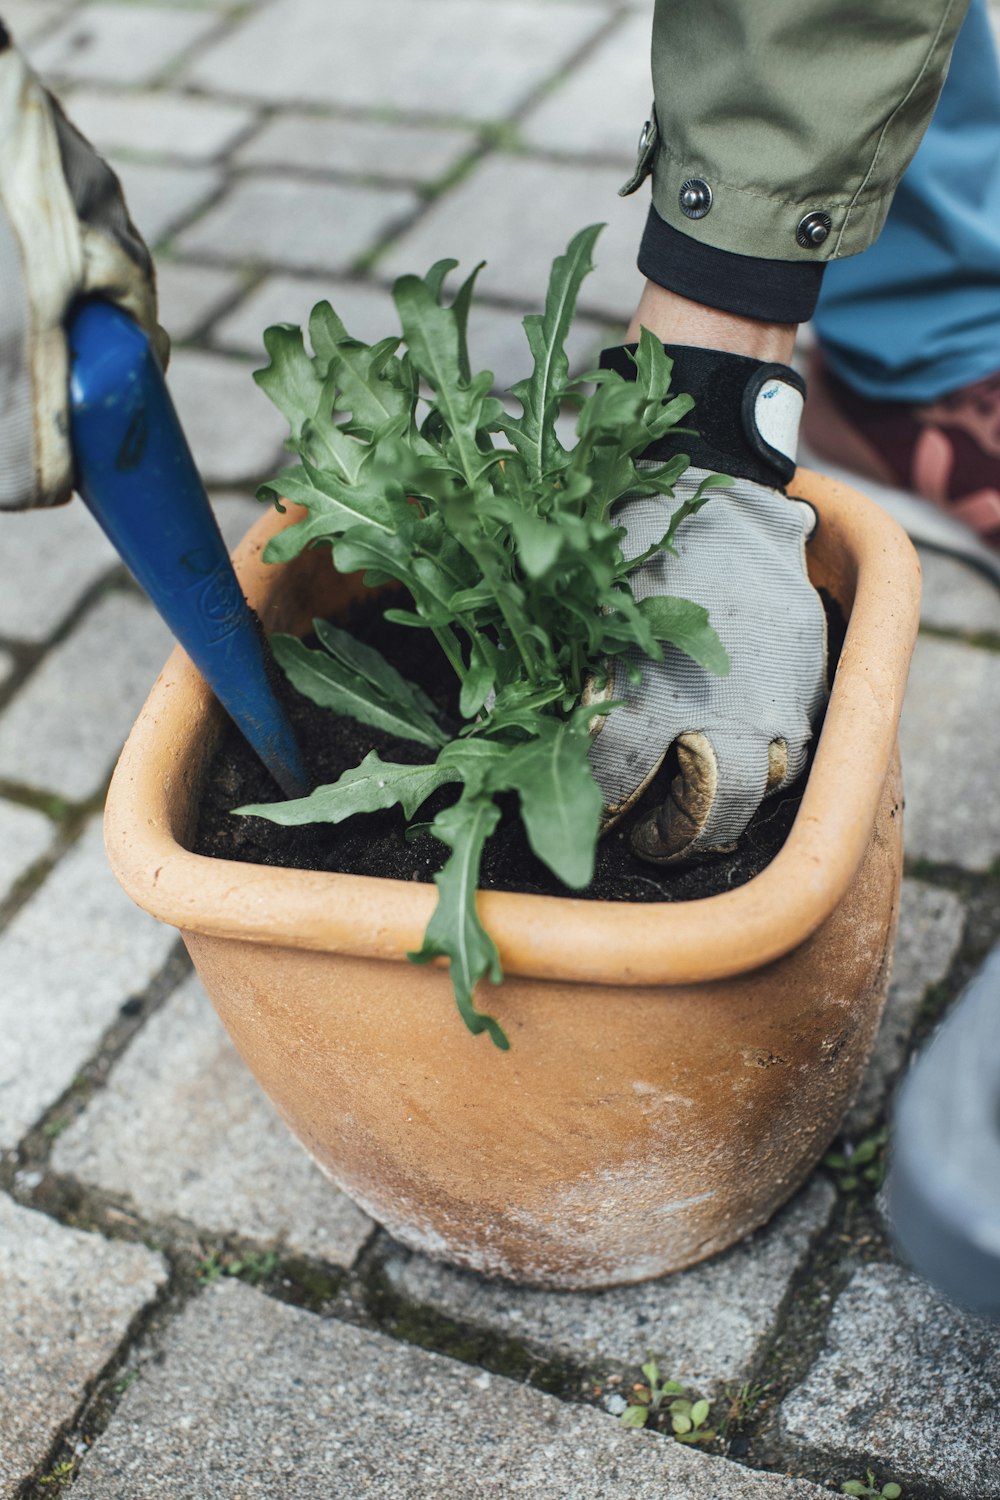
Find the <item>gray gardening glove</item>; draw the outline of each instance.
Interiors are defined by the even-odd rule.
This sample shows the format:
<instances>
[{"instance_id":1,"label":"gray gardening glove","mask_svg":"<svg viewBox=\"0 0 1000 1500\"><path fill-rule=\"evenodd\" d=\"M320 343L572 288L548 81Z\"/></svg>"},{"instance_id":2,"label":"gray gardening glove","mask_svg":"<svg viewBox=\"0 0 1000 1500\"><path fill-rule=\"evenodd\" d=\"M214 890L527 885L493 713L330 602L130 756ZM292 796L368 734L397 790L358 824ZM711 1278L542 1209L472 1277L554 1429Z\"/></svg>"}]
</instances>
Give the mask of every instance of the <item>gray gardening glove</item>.
<instances>
[{"instance_id":1,"label":"gray gardening glove","mask_svg":"<svg viewBox=\"0 0 1000 1500\"><path fill-rule=\"evenodd\" d=\"M605 798L605 827L609 827L637 800L670 754L663 800L632 832L633 850L643 858L662 865L733 848L764 798L791 783L803 768L812 731L826 698L826 625L822 602L806 575L805 544L816 522L811 506L787 497L778 487L792 476L804 385L791 369L726 354L671 345L666 351L675 359L671 392L688 391L696 401L689 421L700 436L665 439L650 460L683 448L695 464L676 485L674 497L625 498L614 515L626 528L625 557L636 557L665 535L671 514L709 471L735 475L733 486L714 491L706 506L681 524L674 541L678 557L661 551L630 579L636 598L668 593L703 604L731 659L730 675L715 677L674 647L665 646L663 663L652 663L635 650L630 658L643 673L639 686L629 684L622 657L614 660L604 696L625 702L597 723L590 761ZM607 351L601 363L629 373L620 351Z\"/></svg>"},{"instance_id":2,"label":"gray gardening glove","mask_svg":"<svg viewBox=\"0 0 1000 1500\"><path fill-rule=\"evenodd\" d=\"M117 177L67 119L17 51L0 20L0 510L60 504L72 491L72 466L67 415L69 358L63 324L73 300L92 292L120 305L149 333L164 363L170 346L158 325L153 266L148 250L130 220Z\"/></svg>"}]
</instances>

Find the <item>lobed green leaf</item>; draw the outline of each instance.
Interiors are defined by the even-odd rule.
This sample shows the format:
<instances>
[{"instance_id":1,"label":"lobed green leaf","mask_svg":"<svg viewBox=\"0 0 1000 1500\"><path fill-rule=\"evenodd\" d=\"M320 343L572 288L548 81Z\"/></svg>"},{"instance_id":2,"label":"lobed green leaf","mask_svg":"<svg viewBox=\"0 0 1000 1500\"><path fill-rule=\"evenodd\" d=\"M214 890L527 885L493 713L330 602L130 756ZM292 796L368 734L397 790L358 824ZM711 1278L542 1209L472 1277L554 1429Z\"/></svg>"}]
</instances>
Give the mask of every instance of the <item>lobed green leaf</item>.
<instances>
[{"instance_id":1,"label":"lobed green leaf","mask_svg":"<svg viewBox=\"0 0 1000 1500\"><path fill-rule=\"evenodd\" d=\"M729 655L709 620L708 610L692 601L670 596L651 596L639 602L638 608L656 640L669 643L689 656L713 675L726 676L732 668Z\"/></svg>"},{"instance_id":2,"label":"lobed green leaf","mask_svg":"<svg viewBox=\"0 0 1000 1500\"><path fill-rule=\"evenodd\" d=\"M486 1030L497 1047L505 1051L510 1043L496 1019L476 1009L473 996L476 984L487 974L494 984L503 978L497 948L481 923L475 904L482 848L499 821L500 810L488 795L466 791L459 802L436 815L430 831L453 851L442 870L434 878L439 895L420 950L408 956L416 963L426 963L439 956L447 957L458 1009L467 1027L475 1036Z\"/></svg>"},{"instance_id":3,"label":"lobed green leaf","mask_svg":"<svg viewBox=\"0 0 1000 1500\"><path fill-rule=\"evenodd\" d=\"M306 647L297 637L281 634L271 636L271 647L275 657L294 687L319 705L397 737L411 740L436 749L445 744L446 736L429 715L414 708L414 700L410 692L397 699L374 685L366 678L323 650Z\"/></svg>"},{"instance_id":4,"label":"lobed green leaf","mask_svg":"<svg viewBox=\"0 0 1000 1500\"><path fill-rule=\"evenodd\" d=\"M309 796L276 803L246 805L234 810L237 814L258 816L284 826L296 826L319 822L337 824L357 814L374 812L400 806L409 819L429 796L441 786L460 779L457 768L440 765L411 765L383 761L373 749L359 765L347 771L335 782L315 789Z\"/></svg>"}]
</instances>

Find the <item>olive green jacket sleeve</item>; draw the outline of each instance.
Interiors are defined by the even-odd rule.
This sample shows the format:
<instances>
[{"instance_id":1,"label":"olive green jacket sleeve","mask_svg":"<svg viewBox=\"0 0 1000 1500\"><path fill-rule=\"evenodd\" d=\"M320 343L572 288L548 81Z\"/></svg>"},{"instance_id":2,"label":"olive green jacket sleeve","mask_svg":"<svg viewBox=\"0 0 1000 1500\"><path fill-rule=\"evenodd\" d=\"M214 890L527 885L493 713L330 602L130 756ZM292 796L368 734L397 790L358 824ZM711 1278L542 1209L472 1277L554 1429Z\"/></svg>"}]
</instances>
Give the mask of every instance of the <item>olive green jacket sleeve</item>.
<instances>
[{"instance_id":1,"label":"olive green jacket sleeve","mask_svg":"<svg viewBox=\"0 0 1000 1500\"><path fill-rule=\"evenodd\" d=\"M655 108L633 184L652 171L654 208L665 224L715 249L769 260L819 262L863 251L879 234L897 184L918 145L933 112L969 0L656 0L652 52Z\"/></svg>"}]
</instances>

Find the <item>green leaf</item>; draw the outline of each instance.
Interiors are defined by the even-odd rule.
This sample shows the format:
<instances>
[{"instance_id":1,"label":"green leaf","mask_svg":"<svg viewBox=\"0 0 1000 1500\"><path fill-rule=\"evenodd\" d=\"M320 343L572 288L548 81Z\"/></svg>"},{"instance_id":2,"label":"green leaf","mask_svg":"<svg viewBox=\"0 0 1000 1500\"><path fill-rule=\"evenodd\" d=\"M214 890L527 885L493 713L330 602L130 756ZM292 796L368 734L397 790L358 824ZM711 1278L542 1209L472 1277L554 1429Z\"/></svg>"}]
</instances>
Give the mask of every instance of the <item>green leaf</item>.
<instances>
[{"instance_id":1,"label":"green leaf","mask_svg":"<svg viewBox=\"0 0 1000 1500\"><path fill-rule=\"evenodd\" d=\"M411 397L392 357L400 342L399 338L385 338L372 347L351 337L328 301L322 301L313 308L309 322L309 336L318 360L325 362L338 390L337 408L351 414L352 426L360 425L373 432L389 421L411 411Z\"/></svg>"},{"instance_id":2,"label":"green leaf","mask_svg":"<svg viewBox=\"0 0 1000 1500\"><path fill-rule=\"evenodd\" d=\"M477 737L450 741L439 754L437 765L453 770L464 785L466 795L473 796L487 790L493 792L503 781L502 772L510 750L509 745Z\"/></svg>"},{"instance_id":3,"label":"green leaf","mask_svg":"<svg viewBox=\"0 0 1000 1500\"><path fill-rule=\"evenodd\" d=\"M522 404L523 417L499 422L501 427L536 477L547 473L563 451L555 432L555 416L566 387L569 367L564 345L572 320L581 283L592 268L591 256L595 242L604 226L596 223L580 231L571 241L564 255L556 258L551 270L544 313L528 315L523 321L534 363L532 376L512 387L512 392Z\"/></svg>"},{"instance_id":4,"label":"green leaf","mask_svg":"<svg viewBox=\"0 0 1000 1500\"><path fill-rule=\"evenodd\" d=\"M432 824L432 833L453 850L443 869L433 877L440 893L420 950L409 955L414 963L425 963L440 955L449 958L451 980L460 1014L471 1032L476 1035L485 1030L499 1049L509 1048L508 1038L494 1018L476 1009L473 994L477 982L488 974L493 983L500 983L502 972L496 946L480 922L476 906L476 890L483 846L500 819L500 810L488 796L464 794L460 801L437 815Z\"/></svg>"},{"instance_id":5,"label":"green leaf","mask_svg":"<svg viewBox=\"0 0 1000 1500\"><path fill-rule=\"evenodd\" d=\"M453 258L443 258L434 263L424 278L424 283L436 305L441 303L444 282L451 271L457 268L459 262Z\"/></svg>"},{"instance_id":6,"label":"green leaf","mask_svg":"<svg viewBox=\"0 0 1000 1500\"><path fill-rule=\"evenodd\" d=\"M640 1405L629 1405L619 1417L620 1424L627 1428L641 1428L645 1426L649 1415L648 1408Z\"/></svg>"},{"instance_id":7,"label":"green leaf","mask_svg":"<svg viewBox=\"0 0 1000 1500\"><path fill-rule=\"evenodd\" d=\"M671 1420L672 1429L677 1434L682 1435L691 1432L693 1424L690 1416L683 1412L677 1411L672 1413Z\"/></svg>"},{"instance_id":8,"label":"green leaf","mask_svg":"<svg viewBox=\"0 0 1000 1500\"><path fill-rule=\"evenodd\" d=\"M641 1367L642 1372L645 1376L651 1388L657 1387L659 1382L659 1370L657 1361L651 1358L645 1363Z\"/></svg>"},{"instance_id":9,"label":"green leaf","mask_svg":"<svg viewBox=\"0 0 1000 1500\"><path fill-rule=\"evenodd\" d=\"M860 1481L853 1480L842 1483L841 1488L841 1493L851 1496L862 1497L871 1493L870 1488Z\"/></svg>"},{"instance_id":10,"label":"green leaf","mask_svg":"<svg viewBox=\"0 0 1000 1500\"><path fill-rule=\"evenodd\" d=\"M414 276L404 276L395 283L393 293L413 362L435 392L435 407L446 423L455 445L459 471L469 485L474 485L482 472L497 461L494 453L484 454L478 447L477 434L497 403L488 399L493 376L487 371L470 383L462 378L458 322L454 311L438 304L425 282Z\"/></svg>"},{"instance_id":11,"label":"green leaf","mask_svg":"<svg viewBox=\"0 0 1000 1500\"><path fill-rule=\"evenodd\" d=\"M436 729L434 704L419 686L406 678L375 648L342 629L325 620L315 618L313 625L321 645L337 661L360 677L385 698L407 708L415 719L426 718Z\"/></svg>"},{"instance_id":12,"label":"green leaf","mask_svg":"<svg viewBox=\"0 0 1000 1500\"><path fill-rule=\"evenodd\" d=\"M307 519L273 536L264 552L265 561L285 561L301 552L306 545L322 539L334 539L349 531L373 531L389 537L394 534L394 519L383 488L374 486L366 476L351 486L333 474L306 463L284 470L275 481L257 491L260 498L281 497L306 508L310 513Z\"/></svg>"},{"instance_id":13,"label":"green leaf","mask_svg":"<svg viewBox=\"0 0 1000 1500\"><path fill-rule=\"evenodd\" d=\"M491 663L482 656L475 656L471 662L460 692L459 709L464 720L474 719L484 704L488 695L494 684L494 669Z\"/></svg>"},{"instance_id":14,"label":"green leaf","mask_svg":"<svg viewBox=\"0 0 1000 1500\"><path fill-rule=\"evenodd\" d=\"M714 675L726 676L731 668L731 661L726 650L709 620L708 610L690 600L668 596L653 596L639 601L639 610L657 640L672 644Z\"/></svg>"},{"instance_id":15,"label":"green leaf","mask_svg":"<svg viewBox=\"0 0 1000 1500\"><path fill-rule=\"evenodd\" d=\"M264 368L254 372L253 378L288 421L293 438L301 437L303 421L316 415L324 393L324 381L306 350L301 329L289 324L279 324L264 330L263 341L271 362Z\"/></svg>"},{"instance_id":16,"label":"green leaf","mask_svg":"<svg viewBox=\"0 0 1000 1500\"><path fill-rule=\"evenodd\" d=\"M347 771L334 783L319 787L306 797L276 803L247 805L234 810L237 814L258 816L284 826L297 826L312 823L337 824L357 814L379 811L398 805L409 819L428 797L441 786L460 779L457 769L440 765L411 765L383 761L373 749L359 765Z\"/></svg>"},{"instance_id":17,"label":"green leaf","mask_svg":"<svg viewBox=\"0 0 1000 1500\"><path fill-rule=\"evenodd\" d=\"M894 1482L888 1482L882 1487L881 1494L884 1500L898 1500L902 1493L900 1485Z\"/></svg>"},{"instance_id":18,"label":"green leaf","mask_svg":"<svg viewBox=\"0 0 1000 1500\"><path fill-rule=\"evenodd\" d=\"M458 349L459 371L461 379L466 382L471 381L471 366L467 340L469 315L476 281L479 273L484 268L486 261L480 261L463 283L453 301L452 310L455 318L458 337Z\"/></svg>"},{"instance_id":19,"label":"green leaf","mask_svg":"<svg viewBox=\"0 0 1000 1500\"><path fill-rule=\"evenodd\" d=\"M596 845L603 802L601 791L594 780L588 761L589 736L564 722L553 732L512 750L503 769L505 784L519 793L522 820L532 851L568 886L581 889L592 880Z\"/></svg>"},{"instance_id":20,"label":"green leaf","mask_svg":"<svg viewBox=\"0 0 1000 1500\"><path fill-rule=\"evenodd\" d=\"M277 634L271 637L271 647L275 657L294 687L319 705L397 737L412 740L437 749L445 742L446 737L427 715L414 713L409 701L397 702L374 688L371 683L323 651L308 648L295 636Z\"/></svg>"},{"instance_id":21,"label":"green leaf","mask_svg":"<svg viewBox=\"0 0 1000 1500\"><path fill-rule=\"evenodd\" d=\"M695 1402L691 1410L691 1420L694 1427L701 1427L707 1419L710 1411L710 1403L706 1400L702 1399Z\"/></svg>"}]
</instances>

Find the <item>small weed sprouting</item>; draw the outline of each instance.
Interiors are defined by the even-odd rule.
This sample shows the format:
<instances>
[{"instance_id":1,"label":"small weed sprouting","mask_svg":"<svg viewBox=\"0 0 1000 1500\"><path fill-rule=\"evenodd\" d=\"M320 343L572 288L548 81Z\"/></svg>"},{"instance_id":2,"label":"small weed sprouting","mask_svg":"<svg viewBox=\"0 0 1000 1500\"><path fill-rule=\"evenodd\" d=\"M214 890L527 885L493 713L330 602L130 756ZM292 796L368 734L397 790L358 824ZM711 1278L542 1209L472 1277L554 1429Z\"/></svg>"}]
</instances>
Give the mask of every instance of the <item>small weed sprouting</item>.
<instances>
[{"instance_id":1,"label":"small weed sprouting","mask_svg":"<svg viewBox=\"0 0 1000 1500\"><path fill-rule=\"evenodd\" d=\"M48 1474L40 1477L36 1483L46 1488L46 1493L55 1497L62 1493L63 1484L72 1478L75 1471L75 1463L73 1459L58 1462Z\"/></svg>"},{"instance_id":2,"label":"small weed sprouting","mask_svg":"<svg viewBox=\"0 0 1000 1500\"><path fill-rule=\"evenodd\" d=\"M855 1145L846 1142L843 1149L829 1152L823 1158L824 1164L834 1172L839 1190L847 1195L862 1191L877 1192L884 1181L887 1165L888 1127L884 1127L865 1136Z\"/></svg>"},{"instance_id":3,"label":"small weed sprouting","mask_svg":"<svg viewBox=\"0 0 1000 1500\"><path fill-rule=\"evenodd\" d=\"M725 1396L727 1404L717 1427L718 1436L722 1439L727 1439L739 1431L748 1420L758 1404L771 1388L770 1382L746 1382L735 1394L727 1389Z\"/></svg>"},{"instance_id":4,"label":"small weed sprouting","mask_svg":"<svg viewBox=\"0 0 1000 1500\"><path fill-rule=\"evenodd\" d=\"M581 890L592 880L603 798L589 766L590 726L618 704L585 700L585 688L606 686L609 662L630 652L659 662L667 642L715 674L728 673L730 661L702 606L667 595L636 601L628 578L633 569L659 551L673 552L677 529L728 479L710 475L690 499L664 510L663 533L641 557L626 561L612 508L624 495L671 495L688 456L636 467L652 443L679 432L693 400L670 390L672 365L661 343L644 329L634 356L636 380L602 370L571 380L564 346L600 225L581 230L552 267L544 312L524 319L534 370L509 390L522 412L512 417L491 393L494 376L471 365L466 330L478 266L447 303L443 286L456 261L441 260L423 277L403 276L392 289L402 332L370 346L351 336L328 302L314 308L309 321L310 354L300 329L280 324L263 335L270 362L255 378L289 423L298 462L260 490L260 498L303 506L307 517L270 539L264 560L286 562L308 547L327 546L340 573L364 572L366 584L403 586L383 615L396 624L428 632L457 678L457 717L446 727L426 694L372 647L324 621L315 621L318 649L281 633L271 638L273 653L294 687L321 706L424 748L423 764L384 762L375 749L333 783L303 798L236 809L290 827L400 807L408 821L441 786L460 790L426 828L450 853L437 876L438 900L414 963L446 957L459 1012L469 1029L505 1049L509 1042L496 1020L475 1007L477 982L503 978L498 951L478 917L475 896L483 848L501 818L500 796L514 792L530 848L568 888ZM576 444L565 448L556 422L565 405L577 409ZM635 679L642 669L630 657L625 671Z\"/></svg>"},{"instance_id":5,"label":"small weed sprouting","mask_svg":"<svg viewBox=\"0 0 1000 1500\"><path fill-rule=\"evenodd\" d=\"M242 1257L213 1250L198 1264L198 1280L201 1285L210 1285L222 1276L235 1277L255 1285L271 1276L281 1262L277 1252L269 1251L259 1254L249 1252Z\"/></svg>"},{"instance_id":6,"label":"small weed sprouting","mask_svg":"<svg viewBox=\"0 0 1000 1500\"><path fill-rule=\"evenodd\" d=\"M120 1395L124 1393L134 1385L139 1377L138 1369L130 1368L123 1373L115 1383L113 1389L115 1394Z\"/></svg>"},{"instance_id":7,"label":"small weed sprouting","mask_svg":"<svg viewBox=\"0 0 1000 1500\"><path fill-rule=\"evenodd\" d=\"M680 1443L693 1444L712 1440L716 1435L714 1429L706 1426L710 1413L710 1403L703 1399L691 1400L682 1385L671 1379L660 1382L658 1363L652 1357L641 1367L647 1383L633 1385L632 1391L633 1400L618 1419L623 1426L637 1428L651 1425L650 1418L660 1418L658 1425L663 1430L669 1430ZM662 1423L669 1417L669 1428L663 1428Z\"/></svg>"},{"instance_id":8,"label":"small weed sprouting","mask_svg":"<svg viewBox=\"0 0 1000 1500\"><path fill-rule=\"evenodd\" d=\"M856 1480L847 1481L841 1485L841 1493L850 1496L859 1497L863 1500L899 1500L902 1495L902 1489L898 1483L891 1481L884 1484L881 1488L877 1488L873 1471L867 1470L867 1483Z\"/></svg>"}]
</instances>

